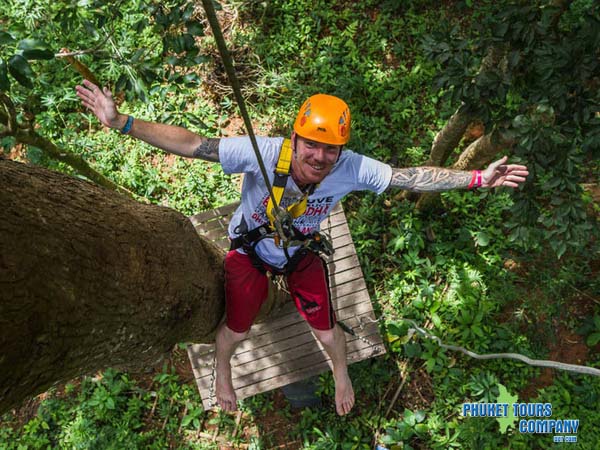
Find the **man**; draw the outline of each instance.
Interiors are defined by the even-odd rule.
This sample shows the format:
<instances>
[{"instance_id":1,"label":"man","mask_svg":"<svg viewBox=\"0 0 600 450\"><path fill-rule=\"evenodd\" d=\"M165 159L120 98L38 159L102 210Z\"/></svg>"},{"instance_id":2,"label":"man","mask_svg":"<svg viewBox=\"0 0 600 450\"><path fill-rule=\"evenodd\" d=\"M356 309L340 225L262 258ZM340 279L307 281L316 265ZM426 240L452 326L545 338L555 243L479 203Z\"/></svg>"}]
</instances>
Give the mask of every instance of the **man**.
<instances>
[{"instance_id":1,"label":"man","mask_svg":"<svg viewBox=\"0 0 600 450\"><path fill-rule=\"evenodd\" d=\"M528 174L526 166L505 165L506 156L483 171L460 171L435 167L396 168L342 148L349 141L351 125L350 110L344 101L334 96L318 94L307 99L298 113L290 141L279 138L257 138L258 144L271 184L285 148L290 146L291 160L288 177L283 179L283 196L280 203L293 216L292 243L288 246L273 237L272 202L248 137L222 138L205 138L180 127L143 121L118 113L109 89L102 89L85 80L83 86L77 86L76 90L84 105L92 111L103 124L174 154L220 163L226 173L245 173L241 204L231 220L229 232L233 247L225 259L226 299L226 321L219 327L216 337L216 399L221 408L227 411L236 410L236 396L232 384L230 359L238 343L245 338L267 294L267 272L285 275L290 293L300 313L308 322L332 360L337 414L345 415L352 409L355 399L347 368L344 331L337 325L331 303L325 264L313 251L306 251L307 244L321 243L313 233L318 232L320 223L344 195L354 190L372 190L379 194L392 187L420 192L432 192L463 188L507 186L516 188Z\"/></svg>"}]
</instances>

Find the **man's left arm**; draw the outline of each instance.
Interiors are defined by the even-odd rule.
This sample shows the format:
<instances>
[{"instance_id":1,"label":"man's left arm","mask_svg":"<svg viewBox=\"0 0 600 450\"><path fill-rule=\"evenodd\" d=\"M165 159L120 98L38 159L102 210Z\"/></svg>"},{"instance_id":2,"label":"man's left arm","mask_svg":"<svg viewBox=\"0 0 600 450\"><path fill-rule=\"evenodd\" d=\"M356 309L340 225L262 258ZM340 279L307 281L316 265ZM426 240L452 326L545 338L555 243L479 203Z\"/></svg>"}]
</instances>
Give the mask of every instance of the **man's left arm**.
<instances>
[{"instance_id":1,"label":"man's left arm","mask_svg":"<svg viewBox=\"0 0 600 450\"><path fill-rule=\"evenodd\" d=\"M514 188L518 187L520 183L524 182L528 174L527 167L522 165L506 164L507 156L491 164L484 171L466 171L436 167L393 168L391 180L387 189L399 188L417 192L440 192L455 189L465 189L471 187L494 187L505 186Z\"/></svg>"}]
</instances>

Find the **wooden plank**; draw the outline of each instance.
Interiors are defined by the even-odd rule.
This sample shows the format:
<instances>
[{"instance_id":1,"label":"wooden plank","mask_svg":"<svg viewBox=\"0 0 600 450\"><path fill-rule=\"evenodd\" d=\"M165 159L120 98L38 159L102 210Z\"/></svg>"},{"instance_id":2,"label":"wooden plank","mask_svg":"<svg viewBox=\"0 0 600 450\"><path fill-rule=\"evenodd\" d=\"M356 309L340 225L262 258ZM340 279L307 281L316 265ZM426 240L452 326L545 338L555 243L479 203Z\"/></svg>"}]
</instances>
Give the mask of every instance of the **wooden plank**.
<instances>
[{"instance_id":1,"label":"wooden plank","mask_svg":"<svg viewBox=\"0 0 600 450\"><path fill-rule=\"evenodd\" d=\"M280 345L279 336L275 345L270 345L254 354L254 350L243 354L239 354L231 361L236 361L232 366L232 374L234 379L245 377L248 372L253 373L283 364L287 367L296 365L296 360L299 355L307 355L317 352L317 349L322 349L320 345L308 328L305 332L283 340L288 341L284 345ZM366 347L372 346L355 337L347 336L347 350L351 351ZM366 324L364 333L360 336L367 337L373 335L378 336L377 324ZM298 341L294 340L296 337Z\"/></svg>"},{"instance_id":2,"label":"wooden plank","mask_svg":"<svg viewBox=\"0 0 600 450\"><path fill-rule=\"evenodd\" d=\"M279 346L279 341L301 335L310 332L310 328L306 322L297 315L296 321L283 328L271 330L266 330L269 332L258 335L252 334L240 344L232 360L232 365L238 361L247 361L255 351L262 352L262 354L268 354L266 349L260 350L264 346L268 346L272 348L271 352L278 351L275 347ZM353 329L361 336L364 332L358 327L359 319L369 319L369 321L375 318L373 311L363 302L362 304L350 306L337 312L338 320L342 320L345 324ZM193 368L201 369L207 367L211 367L214 349L214 344L193 344L188 346L188 350ZM376 341L380 342L380 338Z\"/></svg>"},{"instance_id":3,"label":"wooden plank","mask_svg":"<svg viewBox=\"0 0 600 450\"><path fill-rule=\"evenodd\" d=\"M250 348L240 352L236 352L232 360L232 368L233 378L243 377L249 371L256 372L280 364L293 365L298 356L310 354L317 352L317 348L322 350L321 345L316 340L309 327L300 322L288 332L271 336L272 342L263 341L254 348ZM368 320L362 329L359 325L361 319L373 319L372 313L368 313L346 320L347 325L360 336L368 339L373 342L369 344L353 336L346 335L348 351L381 345L381 339L378 334L377 324ZM212 372L211 364L193 364L193 368L198 369L197 377L210 376ZM245 341L255 342L251 338ZM213 356L208 357L212 362Z\"/></svg>"},{"instance_id":4,"label":"wooden plank","mask_svg":"<svg viewBox=\"0 0 600 450\"><path fill-rule=\"evenodd\" d=\"M330 366L328 361L323 361L311 367L305 367L296 371L277 378L274 378L243 387L236 391L240 399L243 399L257 394L263 392L275 389L319 374L330 370ZM365 354L363 350L347 354L349 364L367 359L374 356ZM209 405L207 400L206 405Z\"/></svg>"},{"instance_id":5,"label":"wooden plank","mask_svg":"<svg viewBox=\"0 0 600 450\"><path fill-rule=\"evenodd\" d=\"M311 366L306 366L293 372L287 373L282 376L259 381L255 383L240 388L236 388L236 393L239 400L264 392L284 386L330 370L329 360L325 360ZM195 379L201 395L204 408L208 410L212 407L209 402L210 378ZM360 350L353 352L347 354L348 362L350 364L375 356L364 352L364 350Z\"/></svg>"},{"instance_id":6,"label":"wooden plank","mask_svg":"<svg viewBox=\"0 0 600 450\"><path fill-rule=\"evenodd\" d=\"M257 334L252 333L247 340L242 341L236 351L236 357L240 357L245 352L253 352L264 345L272 345L280 339L284 339L305 332L310 331L310 327L301 317L296 311L288 317L295 321L285 325L276 328L277 324L272 328L267 329ZM357 305L351 305L336 312L337 319L345 322L356 316L358 317L367 316L372 313L372 309L364 306L364 302ZM280 320L279 324L283 324ZM276 336L277 340L273 339Z\"/></svg>"},{"instance_id":7,"label":"wooden plank","mask_svg":"<svg viewBox=\"0 0 600 450\"><path fill-rule=\"evenodd\" d=\"M194 223L200 223L223 216L229 215L233 213L237 208L241 202L236 202L211 210L202 212L194 215L189 218Z\"/></svg>"},{"instance_id":8,"label":"wooden plank","mask_svg":"<svg viewBox=\"0 0 600 450\"><path fill-rule=\"evenodd\" d=\"M236 390L258 382L266 382L274 378L284 376L306 367L314 365L324 361L329 361L327 354L311 334L313 341L309 341L294 348L262 358L258 361L251 361L237 365L232 363L232 375L233 385ZM347 354L357 353L368 357L380 355L385 353L385 347L379 343L375 345L368 345L357 339L347 341ZM212 367L206 367L202 376L196 378L197 382L201 382L209 386L212 379Z\"/></svg>"},{"instance_id":9,"label":"wooden plank","mask_svg":"<svg viewBox=\"0 0 600 450\"><path fill-rule=\"evenodd\" d=\"M330 370L330 361L325 352L315 343L316 349L310 353L302 353L299 349L296 354L301 356L294 359L288 355L281 355L281 363L258 371L251 367L240 371L243 375L239 378L234 371L233 384L239 399L247 398L247 396L273 389L305 378L307 371L314 370L313 374L319 373ZM349 364L375 356L379 356L385 353L385 349L382 344L375 348L362 346L360 341L355 340L347 342L347 355ZM204 394L203 399L207 403L212 376L210 375L195 379L197 384Z\"/></svg>"}]
</instances>

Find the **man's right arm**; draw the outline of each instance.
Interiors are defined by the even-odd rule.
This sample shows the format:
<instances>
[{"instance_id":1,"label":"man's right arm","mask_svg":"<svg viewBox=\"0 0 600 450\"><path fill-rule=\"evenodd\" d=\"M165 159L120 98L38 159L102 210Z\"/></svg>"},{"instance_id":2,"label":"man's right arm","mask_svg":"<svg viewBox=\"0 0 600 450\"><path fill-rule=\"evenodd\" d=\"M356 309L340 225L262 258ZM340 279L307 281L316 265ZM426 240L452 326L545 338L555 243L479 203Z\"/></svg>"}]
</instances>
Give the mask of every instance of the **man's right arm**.
<instances>
[{"instance_id":1,"label":"man's right arm","mask_svg":"<svg viewBox=\"0 0 600 450\"><path fill-rule=\"evenodd\" d=\"M185 157L198 158L212 162L218 162L220 157L218 152L220 139L203 137L184 128L176 126L150 122L139 119L134 119L131 128L127 134L168 152ZM85 79L84 86L77 86L76 90L84 105L93 112L104 125L115 129L122 130L126 124L128 116L118 112L110 91L106 88L102 89Z\"/></svg>"}]
</instances>

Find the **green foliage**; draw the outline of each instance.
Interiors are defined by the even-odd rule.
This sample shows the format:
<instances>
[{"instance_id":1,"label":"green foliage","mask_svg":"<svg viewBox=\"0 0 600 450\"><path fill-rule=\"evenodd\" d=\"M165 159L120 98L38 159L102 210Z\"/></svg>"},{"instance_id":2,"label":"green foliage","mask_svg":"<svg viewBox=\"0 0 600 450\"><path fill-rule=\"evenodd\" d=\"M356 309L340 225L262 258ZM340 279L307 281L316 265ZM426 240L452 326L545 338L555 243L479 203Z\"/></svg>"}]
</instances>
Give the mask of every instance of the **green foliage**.
<instances>
[{"instance_id":1,"label":"green foliage","mask_svg":"<svg viewBox=\"0 0 600 450\"><path fill-rule=\"evenodd\" d=\"M418 411L414 412L405 408L402 419L391 425L386 428L386 434L382 437L382 442L387 445L390 445L392 449L403 449L410 450L414 448L408 444L414 436L423 436L427 433L428 429L427 425L424 422L426 415L424 411Z\"/></svg>"},{"instance_id":2,"label":"green foliage","mask_svg":"<svg viewBox=\"0 0 600 450\"><path fill-rule=\"evenodd\" d=\"M8 31L0 30L0 42L4 45L0 54L0 82L3 90L9 91L11 83L4 75L6 64L11 75L24 87L38 91L51 90L52 86L61 85L71 78L74 73L64 70L64 63L56 56L58 49L65 48L91 67L92 73L100 73L108 80L113 80L116 91L124 91L128 99L136 97L144 100L150 85L161 80L194 83L198 80L193 77L185 79L185 71L174 69L190 67L205 61L195 43L195 37L203 35L204 30L198 19L194 2L176 1L167 5L162 2L119 2L117 6L112 2L94 0L65 4L47 1L37 2L14 2L2 13L9 18L10 27ZM36 71L28 63L33 60L49 60ZM37 113L35 105L28 104L28 110Z\"/></svg>"},{"instance_id":3,"label":"green foliage","mask_svg":"<svg viewBox=\"0 0 600 450\"><path fill-rule=\"evenodd\" d=\"M591 347L592 347L600 343L600 315L597 314L592 317L587 317L584 322L582 326L578 329L578 333L582 334L587 335L586 340L586 344Z\"/></svg>"},{"instance_id":4,"label":"green foliage","mask_svg":"<svg viewBox=\"0 0 600 450\"><path fill-rule=\"evenodd\" d=\"M165 371L154 378L154 390L144 390L127 374L108 369L96 378L83 378L80 386L66 385L64 396L55 395L41 402L36 415L19 431L4 427L0 429L0 447L8 449L35 448L96 448L110 449L139 448L163 448L174 440L170 437L181 429L197 429L203 411L199 405L198 393L195 387L181 384L175 375ZM161 423L163 428L151 426L153 422ZM188 411L183 416L182 410Z\"/></svg>"},{"instance_id":5,"label":"green foliage","mask_svg":"<svg viewBox=\"0 0 600 450\"><path fill-rule=\"evenodd\" d=\"M477 15L480 20L473 22L477 32L469 33L463 28L447 25L424 40L425 51L444 68L436 77L437 85L445 91L445 101L454 106L465 103L487 122L486 128L498 130L515 141L515 152L521 161L527 162L531 180L516 195L512 219L507 225L512 231L510 240L528 250L543 249L548 243L559 258L568 250L581 251L587 244L595 220L587 216L581 185L588 164L594 164L600 148L600 118L596 110L600 99L597 78L600 66L596 53L600 40L600 9L596 3L585 0L569 2L565 11L552 2L539 0L534 2L483 2ZM491 68L482 69L482 62L493 53L501 57L496 57Z\"/></svg>"},{"instance_id":6,"label":"green foliage","mask_svg":"<svg viewBox=\"0 0 600 450\"><path fill-rule=\"evenodd\" d=\"M500 394L498 388L498 380L495 375L488 372L480 372L480 373L471 375L470 380L467 386L471 391L471 394L480 401L487 403L495 403Z\"/></svg>"}]
</instances>

